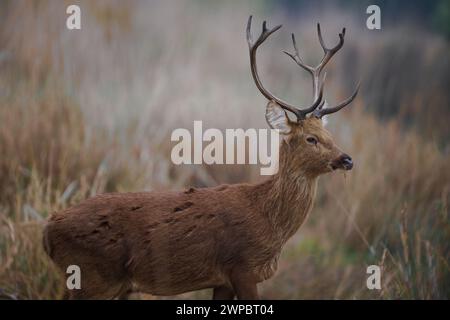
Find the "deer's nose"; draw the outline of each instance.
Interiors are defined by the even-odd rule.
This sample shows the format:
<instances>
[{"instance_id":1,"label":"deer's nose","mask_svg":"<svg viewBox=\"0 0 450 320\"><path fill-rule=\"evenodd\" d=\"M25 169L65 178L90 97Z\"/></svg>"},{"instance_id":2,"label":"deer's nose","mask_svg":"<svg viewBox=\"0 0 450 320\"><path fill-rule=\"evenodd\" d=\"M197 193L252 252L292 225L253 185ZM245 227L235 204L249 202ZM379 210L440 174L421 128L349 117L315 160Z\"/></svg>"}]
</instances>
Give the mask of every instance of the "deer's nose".
<instances>
[{"instance_id":1,"label":"deer's nose","mask_svg":"<svg viewBox=\"0 0 450 320\"><path fill-rule=\"evenodd\" d=\"M345 154L343 154L342 156L341 154L340 161L342 166L344 170L351 170L353 167L353 163L352 159L349 155Z\"/></svg>"}]
</instances>

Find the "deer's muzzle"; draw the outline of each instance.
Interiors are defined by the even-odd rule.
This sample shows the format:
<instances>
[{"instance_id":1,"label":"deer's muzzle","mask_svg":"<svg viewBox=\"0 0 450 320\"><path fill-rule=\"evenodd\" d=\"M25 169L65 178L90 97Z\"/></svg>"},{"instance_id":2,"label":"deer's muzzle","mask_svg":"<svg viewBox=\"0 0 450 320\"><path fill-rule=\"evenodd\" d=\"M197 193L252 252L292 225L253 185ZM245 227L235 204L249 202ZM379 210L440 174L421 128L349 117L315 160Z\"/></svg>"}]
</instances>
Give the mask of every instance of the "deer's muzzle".
<instances>
[{"instance_id":1,"label":"deer's muzzle","mask_svg":"<svg viewBox=\"0 0 450 320\"><path fill-rule=\"evenodd\" d=\"M341 155L331 163L331 168L334 170L340 169L347 170L351 170L353 167L353 163L352 159L349 155L345 154L343 154Z\"/></svg>"}]
</instances>

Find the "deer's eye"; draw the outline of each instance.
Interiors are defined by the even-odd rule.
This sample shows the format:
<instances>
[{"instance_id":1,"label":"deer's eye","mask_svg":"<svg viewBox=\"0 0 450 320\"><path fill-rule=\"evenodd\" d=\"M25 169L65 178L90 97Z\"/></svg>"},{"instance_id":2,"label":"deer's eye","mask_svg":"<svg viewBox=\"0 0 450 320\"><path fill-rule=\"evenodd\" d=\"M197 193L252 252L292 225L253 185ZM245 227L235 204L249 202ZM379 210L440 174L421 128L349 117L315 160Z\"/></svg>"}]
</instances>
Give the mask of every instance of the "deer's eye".
<instances>
[{"instance_id":1,"label":"deer's eye","mask_svg":"<svg viewBox=\"0 0 450 320\"><path fill-rule=\"evenodd\" d=\"M316 137L312 136L308 136L306 139L307 143L314 145L317 145L318 141Z\"/></svg>"}]
</instances>

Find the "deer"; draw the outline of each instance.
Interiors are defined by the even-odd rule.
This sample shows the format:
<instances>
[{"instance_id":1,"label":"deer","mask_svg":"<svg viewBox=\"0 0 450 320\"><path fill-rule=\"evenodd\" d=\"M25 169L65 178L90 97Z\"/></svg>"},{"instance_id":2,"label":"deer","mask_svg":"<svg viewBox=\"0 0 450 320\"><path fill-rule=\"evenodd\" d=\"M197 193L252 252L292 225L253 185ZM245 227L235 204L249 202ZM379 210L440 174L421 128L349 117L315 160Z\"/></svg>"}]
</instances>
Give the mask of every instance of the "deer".
<instances>
[{"instance_id":1,"label":"deer","mask_svg":"<svg viewBox=\"0 0 450 320\"><path fill-rule=\"evenodd\" d=\"M351 103L358 93L359 85L351 96L335 106L328 105L323 96L326 74L322 75L325 66L344 44L345 28L339 35L339 43L330 49L324 43L319 23L317 26L318 38L325 55L316 67L306 65L300 57L295 38L292 33L294 53L284 52L313 77L313 103L306 107L294 106L278 98L264 87L258 74L256 59L257 50L271 34L280 29L281 25L268 29L264 20L260 36L253 42L251 30L252 16L249 16L246 30L252 76L257 88L268 101L265 114L268 125L280 133L279 167L277 173L258 183L225 184L213 187L196 188L192 187L178 191L157 191L126 193L108 193L97 195L51 216L44 229L43 236L44 249L53 262L64 273L69 265L78 265L81 271L81 289L66 290L65 297L69 299L108 299L123 298L134 291L159 296L170 296L203 289L212 289L212 299L259 299L257 285L272 277L275 273L282 248L301 226L312 209L316 194L318 176L338 170L352 170L353 160L336 145L331 134L323 126L322 117L335 113Z\"/></svg>"}]
</instances>

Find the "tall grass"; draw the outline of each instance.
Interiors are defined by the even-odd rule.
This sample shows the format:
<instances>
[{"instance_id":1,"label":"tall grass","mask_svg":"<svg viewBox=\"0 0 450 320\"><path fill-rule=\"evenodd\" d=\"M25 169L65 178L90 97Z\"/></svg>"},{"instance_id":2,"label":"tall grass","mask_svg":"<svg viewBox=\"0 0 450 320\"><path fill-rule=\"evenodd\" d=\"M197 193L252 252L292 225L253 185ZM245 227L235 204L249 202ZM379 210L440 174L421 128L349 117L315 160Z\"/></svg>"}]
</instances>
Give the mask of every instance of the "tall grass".
<instances>
[{"instance_id":1,"label":"tall grass","mask_svg":"<svg viewBox=\"0 0 450 320\"><path fill-rule=\"evenodd\" d=\"M65 3L61 1L6 1L1 4L0 67L0 297L11 299L45 299L62 297L63 280L42 250L41 231L48 215L98 193L106 192L180 188L188 185L207 186L225 182L255 182L261 179L255 166L173 166L170 161L170 131L178 127L192 128L193 120L202 119L205 127L230 128L264 127L264 100L255 89L249 73L248 56L244 34L245 21L249 13L266 17L273 24L287 20L281 13L268 14L260 3L211 4L206 2L132 2L106 1L82 2L82 31L65 30ZM349 28L346 45L329 69L328 99L341 98L349 92L359 76L363 77L363 91L352 107L330 118L330 128L336 140L355 160L356 166L350 173L324 176L320 180L318 198L310 218L285 248L276 278L261 284L263 298L323 298L448 299L450 295L449 253L450 225L448 211L450 188L450 163L448 155L448 93L444 84L448 79L448 59L440 67L436 62L448 49L448 42L428 34L421 35L421 41L400 27L375 36L357 27L356 18L334 9L332 18L327 12L312 19L307 17L298 22L289 19L283 30L264 46L259 59L265 83L278 94L301 104L310 101L310 80L278 51L290 47L288 31L297 30L302 53L307 62L315 62L320 51L314 31L314 20L325 21L326 41L332 43L337 26L346 24ZM366 266L378 264L383 268L381 291L366 289ZM188 298L207 297L208 291L182 295ZM260 31L255 21L254 32Z\"/></svg>"}]
</instances>

